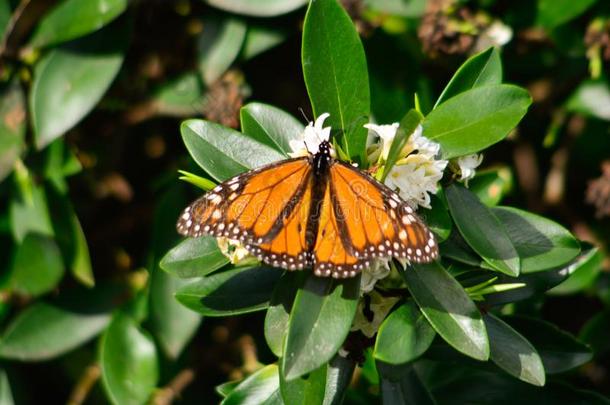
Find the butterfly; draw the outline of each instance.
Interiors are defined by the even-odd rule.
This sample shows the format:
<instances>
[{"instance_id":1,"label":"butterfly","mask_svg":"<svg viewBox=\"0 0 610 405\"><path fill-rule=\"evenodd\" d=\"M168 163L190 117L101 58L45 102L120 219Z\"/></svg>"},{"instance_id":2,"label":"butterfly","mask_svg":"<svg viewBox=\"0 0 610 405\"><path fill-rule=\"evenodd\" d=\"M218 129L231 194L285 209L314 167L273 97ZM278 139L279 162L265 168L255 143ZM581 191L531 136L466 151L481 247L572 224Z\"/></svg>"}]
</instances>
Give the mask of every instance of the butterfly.
<instances>
[{"instance_id":1,"label":"butterfly","mask_svg":"<svg viewBox=\"0 0 610 405\"><path fill-rule=\"evenodd\" d=\"M430 262L438 258L438 246L432 233L411 207L393 191L367 173L332 157L330 142L322 141L316 154L284 160L243 173L222 183L187 207L177 221L177 229L180 234L193 237L208 235L239 240L249 252L266 264L291 270L313 268L314 274L323 277L345 278L354 276L370 265L374 258L396 257L419 263Z\"/></svg>"}]
</instances>

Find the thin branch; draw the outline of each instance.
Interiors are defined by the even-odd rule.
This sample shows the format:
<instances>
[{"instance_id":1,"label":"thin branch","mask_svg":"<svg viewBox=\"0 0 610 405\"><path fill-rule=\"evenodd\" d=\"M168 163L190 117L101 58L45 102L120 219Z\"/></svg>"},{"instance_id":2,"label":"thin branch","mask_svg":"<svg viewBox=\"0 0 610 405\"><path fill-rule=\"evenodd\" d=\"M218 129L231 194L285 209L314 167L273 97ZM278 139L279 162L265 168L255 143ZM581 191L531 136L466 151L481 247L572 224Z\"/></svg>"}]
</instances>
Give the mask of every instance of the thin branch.
<instances>
[{"instance_id":1,"label":"thin branch","mask_svg":"<svg viewBox=\"0 0 610 405\"><path fill-rule=\"evenodd\" d=\"M195 378L195 372L192 368L182 370L170 381L168 385L162 388L156 392L151 401L152 405L170 405L175 399L179 398L182 392Z\"/></svg>"},{"instance_id":2,"label":"thin branch","mask_svg":"<svg viewBox=\"0 0 610 405\"><path fill-rule=\"evenodd\" d=\"M67 402L67 405L80 405L84 403L86 399L92 388L101 376L101 370L98 364L95 363L88 366L74 387Z\"/></svg>"}]
</instances>

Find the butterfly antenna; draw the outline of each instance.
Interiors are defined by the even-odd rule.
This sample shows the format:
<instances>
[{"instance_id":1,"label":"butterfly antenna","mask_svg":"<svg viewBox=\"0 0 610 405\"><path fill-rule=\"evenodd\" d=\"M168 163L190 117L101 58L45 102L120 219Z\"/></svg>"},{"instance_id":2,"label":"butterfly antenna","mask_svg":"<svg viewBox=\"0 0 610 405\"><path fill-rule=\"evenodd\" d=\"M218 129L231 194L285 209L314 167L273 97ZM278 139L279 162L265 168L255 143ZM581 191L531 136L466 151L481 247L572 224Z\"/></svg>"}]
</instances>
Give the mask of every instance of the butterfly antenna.
<instances>
[{"instance_id":1,"label":"butterfly antenna","mask_svg":"<svg viewBox=\"0 0 610 405\"><path fill-rule=\"evenodd\" d=\"M310 121L307 115L303 109L304 108L298 107L298 109L301 114L307 123L311 122Z\"/></svg>"}]
</instances>

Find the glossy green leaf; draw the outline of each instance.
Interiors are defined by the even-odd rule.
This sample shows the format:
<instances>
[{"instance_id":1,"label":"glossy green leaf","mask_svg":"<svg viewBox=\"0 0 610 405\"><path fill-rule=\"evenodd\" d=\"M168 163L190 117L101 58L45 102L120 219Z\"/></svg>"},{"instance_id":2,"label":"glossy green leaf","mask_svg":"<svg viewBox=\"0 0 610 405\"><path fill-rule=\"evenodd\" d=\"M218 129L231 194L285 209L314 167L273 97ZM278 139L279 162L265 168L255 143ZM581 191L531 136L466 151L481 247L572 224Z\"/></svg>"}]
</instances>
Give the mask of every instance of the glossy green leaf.
<instances>
[{"instance_id":1,"label":"glossy green leaf","mask_svg":"<svg viewBox=\"0 0 610 405\"><path fill-rule=\"evenodd\" d=\"M405 372L396 380L386 378L382 376L381 381L381 394L382 404L386 405L401 404L434 405L436 402L413 368L408 366Z\"/></svg>"},{"instance_id":2,"label":"glossy green leaf","mask_svg":"<svg viewBox=\"0 0 610 405\"><path fill-rule=\"evenodd\" d=\"M2 369L0 369L0 404L5 405L12 405L15 403L13 397L11 389L9 380L6 372Z\"/></svg>"},{"instance_id":3,"label":"glossy green leaf","mask_svg":"<svg viewBox=\"0 0 610 405\"><path fill-rule=\"evenodd\" d=\"M76 280L86 286L90 287L94 286L95 282L87 242L82 228L70 201L66 196L61 194L52 186L46 188L47 194L49 198L49 212L57 242L61 251L64 262Z\"/></svg>"},{"instance_id":4,"label":"glossy green leaf","mask_svg":"<svg viewBox=\"0 0 610 405\"><path fill-rule=\"evenodd\" d=\"M440 188L436 195L431 195L431 209L427 210L420 210L419 213L423 220L437 237L437 241L440 242L447 240L452 232L453 223L449 214L447 205L443 190Z\"/></svg>"},{"instance_id":5,"label":"glossy green leaf","mask_svg":"<svg viewBox=\"0 0 610 405\"><path fill-rule=\"evenodd\" d=\"M571 264L567 268L569 276L566 280L548 292L552 295L561 295L574 294L583 290L591 286L597 278L602 268L604 257L601 251L595 247L591 247L590 249L583 251L581 255Z\"/></svg>"},{"instance_id":6,"label":"glossy green leaf","mask_svg":"<svg viewBox=\"0 0 610 405\"><path fill-rule=\"evenodd\" d=\"M604 120L610 121L610 85L607 80L603 79L597 80L588 80L581 83L567 101L566 106L568 110Z\"/></svg>"},{"instance_id":7,"label":"glossy green leaf","mask_svg":"<svg viewBox=\"0 0 610 405\"><path fill-rule=\"evenodd\" d=\"M266 145L272 147L286 155L292 151L289 142L295 139L303 132L304 126L295 118L291 115L280 109L263 103L249 103L240 110L241 128L243 133L251 137L257 141Z\"/></svg>"},{"instance_id":8,"label":"glossy green leaf","mask_svg":"<svg viewBox=\"0 0 610 405\"><path fill-rule=\"evenodd\" d=\"M580 244L570 232L557 223L537 215L519 209L507 207L492 208L493 215L499 219L511 240L521 260L521 272L529 273L566 265L580 253Z\"/></svg>"},{"instance_id":9,"label":"glossy green leaf","mask_svg":"<svg viewBox=\"0 0 610 405\"><path fill-rule=\"evenodd\" d=\"M57 44L74 39L98 30L112 21L125 11L128 5L128 0L90 0L86 1L76 0L63 0L53 7L41 20L36 27L29 44L34 47L39 47Z\"/></svg>"},{"instance_id":10,"label":"glossy green leaf","mask_svg":"<svg viewBox=\"0 0 610 405\"><path fill-rule=\"evenodd\" d=\"M176 292L176 299L189 308L201 314L209 316L223 316L241 314L266 309L269 305L273 289L282 274L282 270L261 265L239 268L208 276L185 285Z\"/></svg>"},{"instance_id":11,"label":"glossy green leaf","mask_svg":"<svg viewBox=\"0 0 610 405\"><path fill-rule=\"evenodd\" d=\"M352 380L356 364L354 360L346 358L338 354L328 363L326 378L325 394L324 396L323 405L338 405L342 404L348 387Z\"/></svg>"},{"instance_id":12,"label":"glossy green leaf","mask_svg":"<svg viewBox=\"0 0 610 405\"><path fill-rule=\"evenodd\" d=\"M457 95L435 108L426 118L423 123L425 136L441 145L442 158L447 159L478 152L504 139L508 134L519 122L525 114L532 100L526 90L512 85L489 85L471 89Z\"/></svg>"},{"instance_id":13,"label":"glossy green leaf","mask_svg":"<svg viewBox=\"0 0 610 405\"><path fill-rule=\"evenodd\" d=\"M241 380L232 380L234 381L229 381L222 384L218 385L215 387L215 391L224 398L228 396L241 382Z\"/></svg>"},{"instance_id":14,"label":"glossy green leaf","mask_svg":"<svg viewBox=\"0 0 610 405\"><path fill-rule=\"evenodd\" d=\"M362 125L367 122L370 109L370 96L367 65L363 47L357 32L349 16L336 0L317 0L310 3L305 19L303 31L302 60L304 78L315 117L327 112L331 115L324 123L338 132L340 144L348 155L362 164L366 163L365 154L367 131Z\"/></svg>"},{"instance_id":15,"label":"glossy green leaf","mask_svg":"<svg viewBox=\"0 0 610 405\"><path fill-rule=\"evenodd\" d=\"M374 357L377 359L389 364L403 364L414 360L423 354L428 348L432 342L436 334L434 330L415 303L411 300L396 309L384 320L379 329L375 344Z\"/></svg>"},{"instance_id":16,"label":"glossy green leaf","mask_svg":"<svg viewBox=\"0 0 610 405\"><path fill-rule=\"evenodd\" d=\"M265 318L264 329L265 339L270 349L278 358L282 356L283 345L288 327L289 318L298 285L297 275L293 272L286 272L275 286L268 311Z\"/></svg>"},{"instance_id":17,"label":"glossy green leaf","mask_svg":"<svg viewBox=\"0 0 610 405\"><path fill-rule=\"evenodd\" d=\"M0 87L0 183L11 173L16 162L20 156L24 148L24 139L26 128L26 122L25 99L20 83L16 78Z\"/></svg>"},{"instance_id":18,"label":"glossy green leaf","mask_svg":"<svg viewBox=\"0 0 610 405\"><path fill-rule=\"evenodd\" d=\"M591 350L569 333L561 330L556 326L547 322L538 319L512 316L503 319L510 325L530 341L537 350L542 360L546 374L552 374L564 372L584 364L591 360L592 356Z\"/></svg>"},{"instance_id":19,"label":"glossy green leaf","mask_svg":"<svg viewBox=\"0 0 610 405\"><path fill-rule=\"evenodd\" d=\"M285 41L289 37L290 32L284 29L262 24L258 25L249 24L245 40L241 54L242 58L247 60L253 58L266 51L275 47Z\"/></svg>"},{"instance_id":20,"label":"glossy green leaf","mask_svg":"<svg viewBox=\"0 0 610 405\"><path fill-rule=\"evenodd\" d=\"M514 276L519 275L520 269L519 256L503 225L490 209L483 205L473 193L461 186L454 184L445 189L449 210L461 235L471 248L476 252L490 265L495 269L506 274ZM476 221L471 220L476 217Z\"/></svg>"},{"instance_id":21,"label":"glossy green leaf","mask_svg":"<svg viewBox=\"0 0 610 405\"><path fill-rule=\"evenodd\" d=\"M475 177L471 179L468 185L470 190L478 197L481 202L488 206L494 206L498 204L510 190L512 186L512 172L506 167L502 167L483 171L478 171Z\"/></svg>"},{"instance_id":22,"label":"glossy green leaf","mask_svg":"<svg viewBox=\"0 0 610 405\"><path fill-rule=\"evenodd\" d=\"M22 242L17 248L13 263L10 282L11 288L17 293L28 296L36 296L44 294L54 289L62 278L64 273L64 265L59 247L55 241L50 237L33 233L27 234Z\"/></svg>"},{"instance_id":23,"label":"glossy green leaf","mask_svg":"<svg viewBox=\"0 0 610 405\"><path fill-rule=\"evenodd\" d=\"M169 247L173 246L180 236L176 233L167 231L174 227L176 219L186 204L186 197L181 184L175 184L164 192L157 201L157 205L155 209L151 245L149 297L148 302L148 318L151 333L155 336L160 348L168 358L174 359L178 358L199 327L202 317L198 314L181 305L175 298L174 293L187 282L164 272L159 266L159 257L165 253Z\"/></svg>"},{"instance_id":24,"label":"glossy green leaf","mask_svg":"<svg viewBox=\"0 0 610 405\"><path fill-rule=\"evenodd\" d=\"M284 378L284 374L280 371L279 375L280 381L280 390L284 404L300 404L304 405L313 404L322 404L324 399L327 373L327 365L324 365L304 376L288 381Z\"/></svg>"},{"instance_id":25,"label":"glossy green leaf","mask_svg":"<svg viewBox=\"0 0 610 405\"><path fill-rule=\"evenodd\" d=\"M71 147L66 144L63 139L59 138L52 142L45 151L44 177L51 183L60 194L66 195L68 191L68 186L66 178L78 173L82 170L82 166Z\"/></svg>"},{"instance_id":26,"label":"glossy green leaf","mask_svg":"<svg viewBox=\"0 0 610 405\"><path fill-rule=\"evenodd\" d=\"M603 310L605 311L599 312L586 322L579 334L579 340L589 345L597 357L599 358L607 353L610 349L610 310Z\"/></svg>"},{"instance_id":27,"label":"glossy green leaf","mask_svg":"<svg viewBox=\"0 0 610 405\"><path fill-rule=\"evenodd\" d=\"M31 190L31 199L26 196L20 195L12 198L9 204L9 213L12 235L17 242L21 242L28 233L35 233L48 236L54 235L47 204L47 199L44 188L40 186L33 186Z\"/></svg>"},{"instance_id":28,"label":"glossy green leaf","mask_svg":"<svg viewBox=\"0 0 610 405\"><path fill-rule=\"evenodd\" d=\"M152 97L154 108L158 113L171 116L188 117L199 115L203 107L204 101L203 85L197 72L193 71L187 71L187 72L166 81L158 88L154 92Z\"/></svg>"},{"instance_id":29,"label":"glossy green leaf","mask_svg":"<svg viewBox=\"0 0 610 405\"><path fill-rule=\"evenodd\" d=\"M395 136L390 147L386 161L383 167L383 171L379 179L383 182L393 167L399 159L400 152L402 151L410 136L417 128L424 117L417 110L411 109L401 120Z\"/></svg>"},{"instance_id":30,"label":"glossy green leaf","mask_svg":"<svg viewBox=\"0 0 610 405\"><path fill-rule=\"evenodd\" d=\"M76 41L51 50L36 64L29 102L37 149L43 148L75 125L94 108L110 86L121 67L126 49L129 43L129 25L127 19L122 19L99 31Z\"/></svg>"},{"instance_id":31,"label":"glossy green leaf","mask_svg":"<svg viewBox=\"0 0 610 405\"><path fill-rule=\"evenodd\" d=\"M278 366L273 363L255 372L239 384L221 403L223 405L282 405L283 403L280 391L280 384Z\"/></svg>"},{"instance_id":32,"label":"glossy green leaf","mask_svg":"<svg viewBox=\"0 0 610 405\"><path fill-rule=\"evenodd\" d=\"M423 313L437 333L454 348L470 357L480 360L487 360L489 356L489 344L485 327L480 312L461 286L454 278L450 276L440 264L434 262L429 264L414 265L401 272L407 284L408 289Z\"/></svg>"},{"instance_id":33,"label":"glossy green leaf","mask_svg":"<svg viewBox=\"0 0 610 405\"><path fill-rule=\"evenodd\" d=\"M270 17L288 13L297 9L306 4L307 0L204 0L209 4L220 9L239 14L258 17Z\"/></svg>"},{"instance_id":34,"label":"glossy green leaf","mask_svg":"<svg viewBox=\"0 0 610 405\"><path fill-rule=\"evenodd\" d=\"M413 0L409 1L397 0L364 0L365 5L374 11L388 14L391 16L397 16L414 18L422 16L425 12L426 0Z\"/></svg>"},{"instance_id":35,"label":"glossy green leaf","mask_svg":"<svg viewBox=\"0 0 610 405\"><path fill-rule=\"evenodd\" d=\"M470 89L488 85L499 85L502 81L502 65L498 49L494 47L490 48L471 57L463 63L453 76L439 97L435 105L435 108L452 97Z\"/></svg>"},{"instance_id":36,"label":"glossy green leaf","mask_svg":"<svg viewBox=\"0 0 610 405\"><path fill-rule=\"evenodd\" d=\"M490 340L490 359L497 365L511 375L521 380L537 386L543 386L545 382L545 373L542 361L536 350L525 338L503 321L490 313L483 317Z\"/></svg>"},{"instance_id":37,"label":"glossy green leaf","mask_svg":"<svg viewBox=\"0 0 610 405\"><path fill-rule=\"evenodd\" d=\"M195 161L208 173L219 182L248 170L283 159L284 155L276 150L238 132L217 124L202 120L187 120L182 123L181 130L183 140L189 152Z\"/></svg>"},{"instance_id":38,"label":"glossy green leaf","mask_svg":"<svg viewBox=\"0 0 610 405\"><path fill-rule=\"evenodd\" d=\"M200 73L205 84L209 86L222 76L236 59L243 45L246 34L246 26L243 20L232 17L217 17L204 20L203 25L203 31L199 34L197 42L198 64Z\"/></svg>"},{"instance_id":39,"label":"glossy green leaf","mask_svg":"<svg viewBox=\"0 0 610 405\"><path fill-rule=\"evenodd\" d=\"M537 23L548 29L552 29L573 19L582 14L594 4L598 1L596 0L581 0L577 1L563 0L537 0Z\"/></svg>"},{"instance_id":40,"label":"glossy green leaf","mask_svg":"<svg viewBox=\"0 0 610 405\"><path fill-rule=\"evenodd\" d=\"M190 238L186 239L168 252L163 258L160 263L161 268L173 275L183 278L203 277L219 269L229 263L229 259L218 249L218 244L215 238L207 236L196 238Z\"/></svg>"},{"instance_id":41,"label":"glossy green leaf","mask_svg":"<svg viewBox=\"0 0 610 405\"><path fill-rule=\"evenodd\" d=\"M446 257L466 265L476 267L480 266L481 260L473 250L471 249L457 230L451 232L448 239L439 244L440 253L442 257Z\"/></svg>"},{"instance_id":42,"label":"glossy green leaf","mask_svg":"<svg viewBox=\"0 0 610 405\"><path fill-rule=\"evenodd\" d=\"M115 404L142 404L146 403L158 381L159 375L159 369L157 355L153 340L147 333L139 328L134 320L126 314L119 312L114 317L110 325L101 338L99 356L103 386L111 402Z\"/></svg>"},{"instance_id":43,"label":"glossy green leaf","mask_svg":"<svg viewBox=\"0 0 610 405\"><path fill-rule=\"evenodd\" d=\"M287 380L293 380L320 367L334 356L343 343L348 334L356 311L360 282L360 277L339 281L309 275L303 287L297 293L290 316L287 335L284 347L283 365L282 369Z\"/></svg>"},{"instance_id":44,"label":"glossy green leaf","mask_svg":"<svg viewBox=\"0 0 610 405\"><path fill-rule=\"evenodd\" d=\"M57 357L85 343L97 335L107 326L110 321L112 308L121 300L126 292L122 289L107 285L97 287L93 290L87 290L81 289L62 295L61 299L53 303L38 302L23 310L7 327L0 340L0 356L4 358L16 359L23 361L41 361Z\"/></svg>"}]
</instances>

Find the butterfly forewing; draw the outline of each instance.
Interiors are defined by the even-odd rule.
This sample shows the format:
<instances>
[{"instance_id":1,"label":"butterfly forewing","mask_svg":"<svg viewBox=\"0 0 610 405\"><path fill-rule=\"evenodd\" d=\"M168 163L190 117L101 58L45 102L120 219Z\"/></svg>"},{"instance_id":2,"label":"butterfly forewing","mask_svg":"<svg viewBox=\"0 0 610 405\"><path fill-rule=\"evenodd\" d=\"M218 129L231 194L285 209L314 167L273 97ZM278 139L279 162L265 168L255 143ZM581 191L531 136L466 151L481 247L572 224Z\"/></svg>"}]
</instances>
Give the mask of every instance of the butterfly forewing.
<instances>
[{"instance_id":1,"label":"butterfly forewing","mask_svg":"<svg viewBox=\"0 0 610 405\"><path fill-rule=\"evenodd\" d=\"M283 220L293 209L300 199L310 177L311 167L307 157L275 163L237 176L219 185L185 209L179 219L177 229L180 234L196 237L206 234L218 237L226 237L248 243L255 243L259 244L272 239L283 227Z\"/></svg>"}]
</instances>

